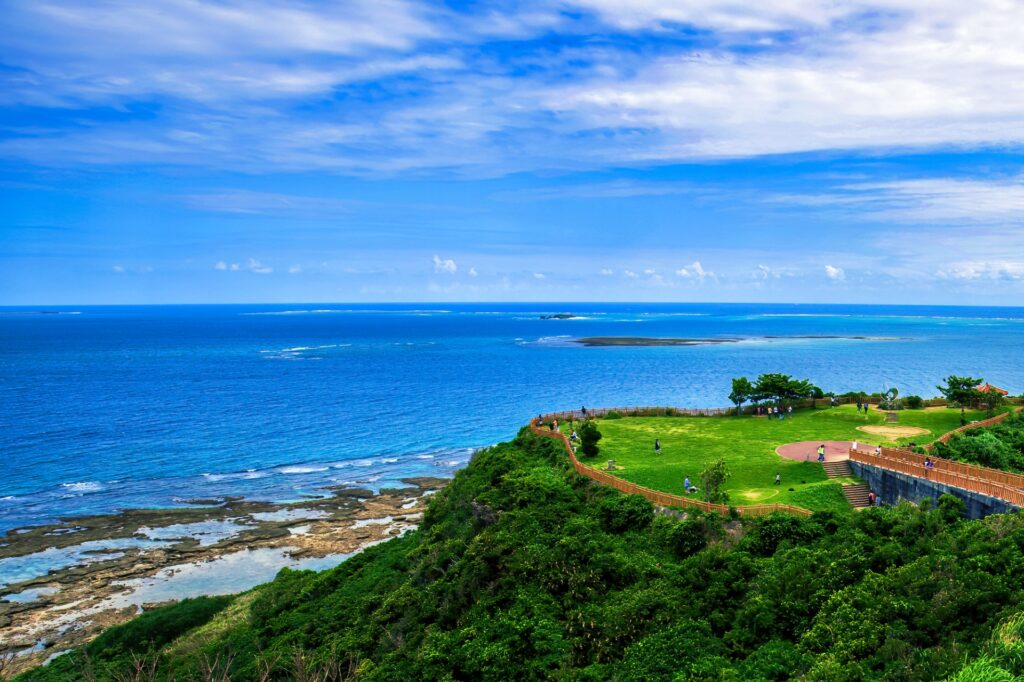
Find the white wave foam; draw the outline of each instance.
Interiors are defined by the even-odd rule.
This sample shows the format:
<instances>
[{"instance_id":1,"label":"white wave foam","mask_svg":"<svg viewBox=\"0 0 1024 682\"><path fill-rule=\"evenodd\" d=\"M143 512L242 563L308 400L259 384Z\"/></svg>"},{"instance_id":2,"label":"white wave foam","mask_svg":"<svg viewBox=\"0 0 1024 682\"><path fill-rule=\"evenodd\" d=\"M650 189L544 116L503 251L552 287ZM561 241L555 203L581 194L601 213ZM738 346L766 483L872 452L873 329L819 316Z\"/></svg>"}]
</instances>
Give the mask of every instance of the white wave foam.
<instances>
[{"instance_id":1,"label":"white wave foam","mask_svg":"<svg viewBox=\"0 0 1024 682\"><path fill-rule=\"evenodd\" d=\"M400 460L397 458L385 458L381 459L382 463L389 463L387 464L399 462L398 461Z\"/></svg>"},{"instance_id":2,"label":"white wave foam","mask_svg":"<svg viewBox=\"0 0 1024 682\"><path fill-rule=\"evenodd\" d=\"M279 472L285 474L294 474L317 473L326 471L330 468L326 466L317 466L299 465L297 466L289 466L279 469Z\"/></svg>"},{"instance_id":3,"label":"white wave foam","mask_svg":"<svg viewBox=\"0 0 1024 682\"><path fill-rule=\"evenodd\" d=\"M87 481L85 482L63 483L62 482L61 487L67 490L84 493L101 491L103 487L99 482Z\"/></svg>"}]
</instances>

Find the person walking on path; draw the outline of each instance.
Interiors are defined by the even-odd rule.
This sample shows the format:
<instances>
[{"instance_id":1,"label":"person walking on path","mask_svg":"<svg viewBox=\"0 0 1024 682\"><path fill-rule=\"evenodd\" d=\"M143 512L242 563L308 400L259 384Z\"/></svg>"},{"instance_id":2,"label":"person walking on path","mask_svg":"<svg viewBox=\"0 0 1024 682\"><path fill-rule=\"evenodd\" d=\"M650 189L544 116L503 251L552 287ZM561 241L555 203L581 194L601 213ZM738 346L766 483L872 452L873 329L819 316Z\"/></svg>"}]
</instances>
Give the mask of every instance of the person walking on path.
<instances>
[{"instance_id":1,"label":"person walking on path","mask_svg":"<svg viewBox=\"0 0 1024 682\"><path fill-rule=\"evenodd\" d=\"M870 490L868 496L869 505L871 506L875 506L876 496L875 492L872 490Z\"/></svg>"},{"instance_id":2,"label":"person walking on path","mask_svg":"<svg viewBox=\"0 0 1024 682\"><path fill-rule=\"evenodd\" d=\"M777 472L775 476L774 484L777 485L781 485L781 477L779 473Z\"/></svg>"},{"instance_id":3,"label":"person walking on path","mask_svg":"<svg viewBox=\"0 0 1024 682\"><path fill-rule=\"evenodd\" d=\"M661 450L660 439L656 439L654 445L654 450L656 455L660 455L661 454Z\"/></svg>"},{"instance_id":4,"label":"person walking on path","mask_svg":"<svg viewBox=\"0 0 1024 682\"><path fill-rule=\"evenodd\" d=\"M824 444L820 444L817 450L818 462L823 464L825 461L825 453L826 449Z\"/></svg>"}]
</instances>

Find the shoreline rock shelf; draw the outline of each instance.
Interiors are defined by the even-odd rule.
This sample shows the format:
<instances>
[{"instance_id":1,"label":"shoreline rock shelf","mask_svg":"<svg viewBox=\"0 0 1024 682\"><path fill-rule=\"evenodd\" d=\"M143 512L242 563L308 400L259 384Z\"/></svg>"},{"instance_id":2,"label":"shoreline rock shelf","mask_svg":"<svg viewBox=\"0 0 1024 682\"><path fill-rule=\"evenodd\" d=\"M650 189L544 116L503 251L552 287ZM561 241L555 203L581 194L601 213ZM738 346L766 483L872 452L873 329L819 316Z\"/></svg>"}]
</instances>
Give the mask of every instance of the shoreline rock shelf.
<instances>
[{"instance_id":1,"label":"shoreline rock shelf","mask_svg":"<svg viewBox=\"0 0 1024 682\"><path fill-rule=\"evenodd\" d=\"M212 507L126 511L119 514L62 519L63 523L8 531L0 551L0 653L16 652L15 667L19 671L42 663L50 654L82 645L112 625L125 622L152 604L139 602L153 594L174 595L171 601L196 594L175 592L173 581L176 574L204 575L197 567L238 564L237 556L255 556L298 568L326 568L371 545L416 529L430 495L445 487L448 479L424 478L402 479L410 487L373 491L347 488L335 490L331 497L290 503L269 503L234 499ZM233 585L241 591L272 578L278 569L277 563L264 564L247 585L243 574ZM51 556L71 554L74 559L46 570ZM223 576L211 579L210 594L224 593ZM112 549L77 551L86 542L88 547L110 545ZM194 535L192 530L213 527L214 534ZM188 590L196 591L194 578L188 585ZM26 576L37 568L40 575Z\"/></svg>"}]
</instances>

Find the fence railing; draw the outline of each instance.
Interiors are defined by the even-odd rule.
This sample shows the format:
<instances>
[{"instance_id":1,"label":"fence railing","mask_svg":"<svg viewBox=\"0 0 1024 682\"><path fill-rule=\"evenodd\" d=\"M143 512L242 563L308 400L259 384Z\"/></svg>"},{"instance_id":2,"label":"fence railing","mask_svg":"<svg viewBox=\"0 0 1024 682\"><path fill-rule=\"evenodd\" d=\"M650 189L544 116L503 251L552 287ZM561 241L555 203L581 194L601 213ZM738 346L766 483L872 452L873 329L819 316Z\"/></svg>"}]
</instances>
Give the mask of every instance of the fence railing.
<instances>
[{"instance_id":1,"label":"fence railing","mask_svg":"<svg viewBox=\"0 0 1024 682\"><path fill-rule=\"evenodd\" d=\"M997 415L988 419L967 424L944 434L928 445L929 448L933 447L935 443L946 443L954 436L969 430L990 426L1002 421L1011 415L1015 411L1011 410ZM1019 408L1017 412L1022 411Z\"/></svg>"},{"instance_id":2,"label":"fence railing","mask_svg":"<svg viewBox=\"0 0 1024 682\"><path fill-rule=\"evenodd\" d=\"M582 411L568 411L545 415L530 422L530 430L536 435L550 438L560 441L575 471L579 474L597 482L614 488L624 493L641 495L656 505L667 507L695 508L705 512L712 511L727 515L730 509L729 505L717 504L652 489L628 481L580 462L568 438L561 431L544 427L540 422L566 419L575 414L574 419L582 418ZM811 511L797 506L781 504L751 505L735 506L736 511L743 516L758 516L778 512L783 512L805 516L812 515ZM601 416L601 410L588 410L587 415L592 417ZM626 408L602 410L605 412L626 410ZM666 409L664 408L641 408L645 409Z\"/></svg>"},{"instance_id":3,"label":"fence railing","mask_svg":"<svg viewBox=\"0 0 1024 682\"><path fill-rule=\"evenodd\" d=\"M1024 476L1002 471L939 458L931 458L932 467L925 466L926 457L904 449L882 448L880 453L858 449L849 451L850 460L872 466L997 498L1019 507L1024 505Z\"/></svg>"}]
</instances>

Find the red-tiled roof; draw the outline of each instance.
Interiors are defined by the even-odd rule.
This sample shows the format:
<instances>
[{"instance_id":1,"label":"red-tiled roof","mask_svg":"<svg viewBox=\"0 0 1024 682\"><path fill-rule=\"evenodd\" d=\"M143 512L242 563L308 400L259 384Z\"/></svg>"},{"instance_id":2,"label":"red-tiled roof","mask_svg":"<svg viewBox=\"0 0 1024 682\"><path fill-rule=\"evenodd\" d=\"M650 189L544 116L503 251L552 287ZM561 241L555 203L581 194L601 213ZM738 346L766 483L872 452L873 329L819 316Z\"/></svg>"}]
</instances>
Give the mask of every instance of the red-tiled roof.
<instances>
[{"instance_id":1,"label":"red-tiled roof","mask_svg":"<svg viewBox=\"0 0 1024 682\"><path fill-rule=\"evenodd\" d=\"M998 393L1002 395L1008 395L1008 391L993 385L987 383L981 386L977 389L982 392L994 392Z\"/></svg>"}]
</instances>

